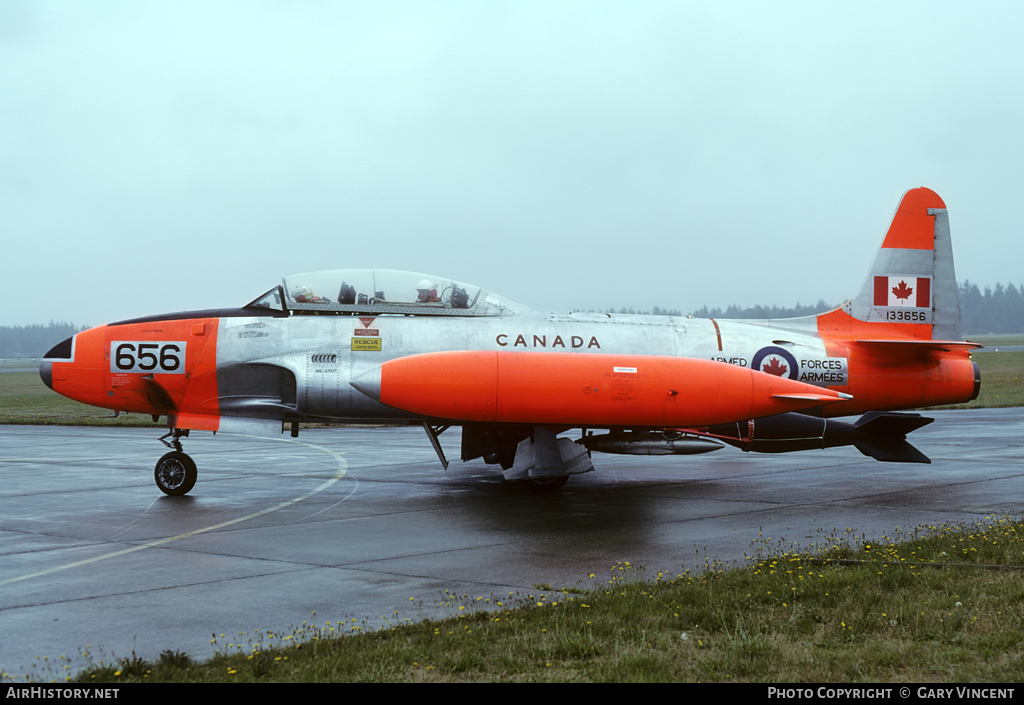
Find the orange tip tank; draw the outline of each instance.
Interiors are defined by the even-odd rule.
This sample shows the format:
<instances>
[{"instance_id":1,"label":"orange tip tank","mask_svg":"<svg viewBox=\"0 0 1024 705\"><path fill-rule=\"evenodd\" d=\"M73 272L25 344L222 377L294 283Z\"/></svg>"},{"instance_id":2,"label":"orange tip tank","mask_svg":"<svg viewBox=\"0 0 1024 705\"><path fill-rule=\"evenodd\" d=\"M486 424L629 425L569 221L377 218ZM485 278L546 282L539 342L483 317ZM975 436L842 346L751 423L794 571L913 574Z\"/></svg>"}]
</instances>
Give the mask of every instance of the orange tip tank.
<instances>
[{"instance_id":1,"label":"orange tip tank","mask_svg":"<svg viewBox=\"0 0 1024 705\"><path fill-rule=\"evenodd\" d=\"M725 423L821 406L852 398L846 394L712 360L661 356L485 351L455 351L414 355L391 360L353 380L353 387L388 406L426 417L462 422L468 421L544 425L612 427L681 427Z\"/></svg>"}]
</instances>

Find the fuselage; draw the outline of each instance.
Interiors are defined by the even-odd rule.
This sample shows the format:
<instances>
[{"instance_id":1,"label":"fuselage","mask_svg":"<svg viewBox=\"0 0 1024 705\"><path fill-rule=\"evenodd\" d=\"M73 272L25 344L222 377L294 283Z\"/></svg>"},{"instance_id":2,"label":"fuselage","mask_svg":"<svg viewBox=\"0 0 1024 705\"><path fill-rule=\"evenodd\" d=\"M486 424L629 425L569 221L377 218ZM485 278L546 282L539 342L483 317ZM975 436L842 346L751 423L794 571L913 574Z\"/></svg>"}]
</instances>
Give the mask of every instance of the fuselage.
<instances>
[{"instance_id":1,"label":"fuselage","mask_svg":"<svg viewBox=\"0 0 1024 705\"><path fill-rule=\"evenodd\" d=\"M900 409L965 401L975 393L976 371L964 351L950 351L947 356L883 355L860 349L856 342L823 338L816 328L816 318L750 322L661 316L582 313L447 317L404 315L283 315L279 312L238 310L218 317L200 313L126 321L87 330L73 338L73 361L50 360L44 378L57 391L79 401L115 410L169 416L168 425L216 430L222 417L293 421L319 419L352 422L419 422L417 415L385 405L358 390L351 383L390 360L426 353L469 350L529 354L552 353L661 356L699 359L762 372L851 395L853 399L819 408L820 416L842 416L879 408Z\"/></svg>"}]
</instances>

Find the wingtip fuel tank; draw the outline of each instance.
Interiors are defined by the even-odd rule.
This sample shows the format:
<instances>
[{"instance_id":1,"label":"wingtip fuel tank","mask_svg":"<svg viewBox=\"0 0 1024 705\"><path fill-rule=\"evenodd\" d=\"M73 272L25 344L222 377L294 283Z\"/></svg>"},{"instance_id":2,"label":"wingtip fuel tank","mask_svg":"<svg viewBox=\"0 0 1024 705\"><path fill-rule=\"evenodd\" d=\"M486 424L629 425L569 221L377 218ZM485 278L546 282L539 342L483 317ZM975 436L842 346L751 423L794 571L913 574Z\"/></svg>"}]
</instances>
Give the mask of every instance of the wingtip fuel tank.
<instances>
[{"instance_id":1,"label":"wingtip fuel tank","mask_svg":"<svg viewBox=\"0 0 1024 705\"><path fill-rule=\"evenodd\" d=\"M707 419L720 419L716 423L766 416L842 402L850 395L718 361L662 356L489 351L452 351L407 356L391 360L351 382L355 388L386 405L427 418L464 422L605 427L674 427L691 425Z\"/></svg>"}]
</instances>

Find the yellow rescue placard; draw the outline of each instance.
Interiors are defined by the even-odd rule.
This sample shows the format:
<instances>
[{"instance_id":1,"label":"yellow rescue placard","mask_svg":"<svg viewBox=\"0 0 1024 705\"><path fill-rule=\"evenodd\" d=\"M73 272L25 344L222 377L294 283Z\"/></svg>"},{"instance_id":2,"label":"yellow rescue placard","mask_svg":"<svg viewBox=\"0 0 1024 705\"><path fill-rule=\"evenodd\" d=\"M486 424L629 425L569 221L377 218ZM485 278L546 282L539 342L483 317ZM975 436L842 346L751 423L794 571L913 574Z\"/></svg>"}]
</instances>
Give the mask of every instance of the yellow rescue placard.
<instances>
[{"instance_id":1,"label":"yellow rescue placard","mask_svg":"<svg viewBox=\"0 0 1024 705\"><path fill-rule=\"evenodd\" d=\"M353 337L351 340L351 351L382 351L382 342L381 338L365 338Z\"/></svg>"}]
</instances>

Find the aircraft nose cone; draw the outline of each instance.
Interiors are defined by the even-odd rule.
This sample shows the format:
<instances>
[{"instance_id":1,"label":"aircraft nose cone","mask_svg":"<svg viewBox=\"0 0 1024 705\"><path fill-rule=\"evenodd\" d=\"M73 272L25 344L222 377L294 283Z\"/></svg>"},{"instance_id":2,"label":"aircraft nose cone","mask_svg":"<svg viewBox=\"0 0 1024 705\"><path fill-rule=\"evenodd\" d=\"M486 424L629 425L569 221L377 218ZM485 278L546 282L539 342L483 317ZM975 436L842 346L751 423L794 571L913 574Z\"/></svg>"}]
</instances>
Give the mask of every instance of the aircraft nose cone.
<instances>
[{"instance_id":1,"label":"aircraft nose cone","mask_svg":"<svg viewBox=\"0 0 1024 705\"><path fill-rule=\"evenodd\" d=\"M53 389L52 380L52 363L48 361L44 361L40 363L39 369L39 373L42 380L51 390Z\"/></svg>"},{"instance_id":2,"label":"aircraft nose cone","mask_svg":"<svg viewBox=\"0 0 1024 705\"><path fill-rule=\"evenodd\" d=\"M72 360L73 343L74 337L70 337L52 347L44 356L44 360L40 363L39 372L41 379L48 388L53 389L52 378L52 360Z\"/></svg>"}]
</instances>

